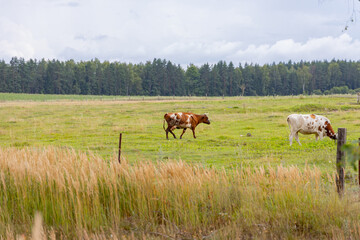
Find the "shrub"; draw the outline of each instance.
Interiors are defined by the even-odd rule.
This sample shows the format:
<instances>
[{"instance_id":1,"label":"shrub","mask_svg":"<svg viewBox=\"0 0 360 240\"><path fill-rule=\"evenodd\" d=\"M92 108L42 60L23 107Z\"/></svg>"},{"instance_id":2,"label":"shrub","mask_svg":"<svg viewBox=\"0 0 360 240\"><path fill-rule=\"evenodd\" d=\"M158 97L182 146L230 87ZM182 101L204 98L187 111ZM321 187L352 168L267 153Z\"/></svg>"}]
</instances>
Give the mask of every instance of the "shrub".
<instances>
[{"instance_id":1,"label":"shrub","mask_svg":"<svg viewBox=\"0 0 360 240\"><path fill-rule=\"evenodd\" d=\"M322 91L319 89L315 89L313 92L314 95L322 95Z\"/></svg>"}]
</instances>

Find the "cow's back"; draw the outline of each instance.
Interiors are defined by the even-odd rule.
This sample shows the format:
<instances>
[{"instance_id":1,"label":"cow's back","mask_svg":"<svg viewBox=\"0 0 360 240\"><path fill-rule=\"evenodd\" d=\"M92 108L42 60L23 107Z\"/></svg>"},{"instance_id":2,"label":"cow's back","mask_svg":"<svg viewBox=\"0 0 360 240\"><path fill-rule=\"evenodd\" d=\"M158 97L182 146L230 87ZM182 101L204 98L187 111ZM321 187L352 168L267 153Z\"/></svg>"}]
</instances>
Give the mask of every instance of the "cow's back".
<instances>
[{"instance_id":1,"label":"cow's back","mask_svg":"<svg viewBox=\"0 0 360 240\"><path fill-rule=\"evenodd\" d=\"M326 117L318 115L312 114L292 114L290 115L289 115L287 120L291 131L298 131L304 134L311 134L315 133L319 134L322 132L328 122L330 125L330 122Z\"/></svg>"},{"instance_id":2,"label":"cow's back","mask_svg":"<svg viewBox=\"0 0 360 240\"><path fill-rule=\"evenodd\" d=\"M164 119L167 121L168 125L177 127L178 128L187 128L191 127L191 123L192 117L193 116L195 115L193 113L181 112L178 112L174 113L167 113L164 115Z\"/></svg>"}]
</instances>

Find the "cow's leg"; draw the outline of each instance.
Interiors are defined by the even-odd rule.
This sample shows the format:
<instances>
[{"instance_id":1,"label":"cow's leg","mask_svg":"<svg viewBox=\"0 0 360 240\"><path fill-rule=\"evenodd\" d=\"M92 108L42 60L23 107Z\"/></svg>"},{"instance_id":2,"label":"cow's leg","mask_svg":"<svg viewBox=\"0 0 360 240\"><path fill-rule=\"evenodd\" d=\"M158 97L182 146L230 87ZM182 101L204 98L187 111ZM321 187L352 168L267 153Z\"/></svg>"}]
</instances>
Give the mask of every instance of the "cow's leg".
<instances>
[{"instance_id":1,"label":"cow's leg","mask_svg":"<svg viewBox=\"0 0 360 240\"><path fill-rule=\"evenodd\" d=\"M315 134L316 141L320 140L319 139L319 134Z\"/></svg>"},{"instance_id":2,"label":"cow's leg","mask_svg":"<svg viewBox=\"0 0 360 240\"><path fill-rule=\"evenodd\" d=\"M289 136L290 147L291 145L292 147L292 143L294 136L295 138L295 139L298 143L300 146L301 144L299 140L298 133L299 132L294 132L292 131Z\"/></svg>"},{"instance_id":3,"label":"cow's leg","mask_svg":"<svg viewBox=\"0 0 360 240\"><path fill-rule=\"evenodd\" d=\"M168 134L170 130L168 127L166 130L166 139L169 140L168 135Z\"/></svg>"},{"instance_id":4,"label":"cow's leg","mask_svg":"<svg viewBox=\"0 0 360 240\"><path fill-rule=\"evenodd\" d=\"M172 132L171 127L168 127L166 130L166 137L168 140L168 132L169 132L174 136L172 137L176 138L175 134Z\"/></svg>"},{"instance_id":5,"label":"cow's leg","mask_svg":"<svg viewBox=\"0 0 360 240\"><path fill-rule=\"evenodd\" d=\"M289 136L290 147L292 144L293 136L293 132L291 132Z\"/></svg>"},{"instance_id":6,"label":"cow's leg","mask_svg":"<svg viewBox=\"0 0 360 240\"><path fill-rule=\"evenodd\" d=\"M182 133L180 137L181 140L182 138L182 137L185 132L187 128L184 128Z\"/></svg>"},{"instance_id":7,"label":"cow's leg","mask_svg":"<svg viewBox=\"0 0 360 240\"><path fill-rule=\"evenodd\" d=\"M196 138L195 133L195 129L193 128L192 127L193 137Z\"/></svg>"},{"instance_id":8,"label":"cow's leg","mask_svg":"<svg viewBox=\"0 0 360 240\"><path fill-rule=\"evenodd\" d=\"M169 130L171 134L172 134L175 139L176 139L176 135L170 130Z\"/></svg>"},{"instance_id":9,"label":"cow's leg","mask_svg":"<svg viewBox=\"0 0 360 240\"><path fill-rule=\"evenodd\" d=\"M295 135L295 140L299 143L297 144L301 145L298 134L298 132L296 132Z\"/></svg>"}]
</instances>

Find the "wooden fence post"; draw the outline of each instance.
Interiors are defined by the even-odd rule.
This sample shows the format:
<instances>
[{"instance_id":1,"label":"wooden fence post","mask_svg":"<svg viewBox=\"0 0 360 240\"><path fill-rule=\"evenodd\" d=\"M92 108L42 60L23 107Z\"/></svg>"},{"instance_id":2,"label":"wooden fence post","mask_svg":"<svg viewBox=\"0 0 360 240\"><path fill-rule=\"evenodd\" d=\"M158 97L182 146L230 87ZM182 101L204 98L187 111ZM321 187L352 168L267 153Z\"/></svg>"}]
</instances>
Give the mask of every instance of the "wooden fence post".
<instances>
[{"instance_id":1,"label":"wooden fence post","mask_svg":"<svg viewBox=\"0 0 360 240\"><path fill-rule=\"evenodd\" d=\"M336 180L337 190L340 196L342 196L344 191L344 179L345 175L344 171L345 165L345 152L341 150L342 146L346 143L346 128L338 128L338 132L337 149L337 156L336 161L337 173Z\"/></svg>"},{"instance_id":2,"label":"wooden fence post","mask_svg":"<svg viewBox=\"0 0 360 240\"><path fill-rule=\"evenodd\" d=\"M121 149L122 137L122 133L120 133L119 140L119 145L118 158L118 162L121 163Z\"/></svg>"},{"instance_id":3,"label":"wooden fence post","mask_svg":"<svg viewBox=\"0 0 360 240\"><path fill-rule=\"evenodd\" d=\"M358 161L358 183L360 187L360 158ZM359 148L360 146L360 138L358 139L359 141Z\"/></svg>"}]
</instances>

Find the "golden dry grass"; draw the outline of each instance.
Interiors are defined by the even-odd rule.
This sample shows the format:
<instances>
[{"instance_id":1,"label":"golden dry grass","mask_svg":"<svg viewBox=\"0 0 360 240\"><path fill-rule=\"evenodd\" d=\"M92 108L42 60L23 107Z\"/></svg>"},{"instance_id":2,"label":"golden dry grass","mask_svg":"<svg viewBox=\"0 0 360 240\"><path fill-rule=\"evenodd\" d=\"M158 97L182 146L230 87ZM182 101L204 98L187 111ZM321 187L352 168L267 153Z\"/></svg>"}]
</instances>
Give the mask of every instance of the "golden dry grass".
<instances>
[{"instance_id":1,"label":"golden dry grass","mask_svg":"<svg viewBox=\"0 0 360 240\"><path fill-rule=\"evenodd\" d=\"M208 168L198 165L190 165L181 161L127 163L125 158L120 165L115 156L108 162L97 156L90 153L86 154L69 148L0 148L0 235L2 239L43 239L47 238L118 239L244 239L252 238L265 239L273 238L322 239L359 238L360 207L357 195L347 193L342 200L337 195L332 175L324 176L319 169L306 167L303 171L296 167L243 168L223 169Z\"/></svg>"}]
</instances>

